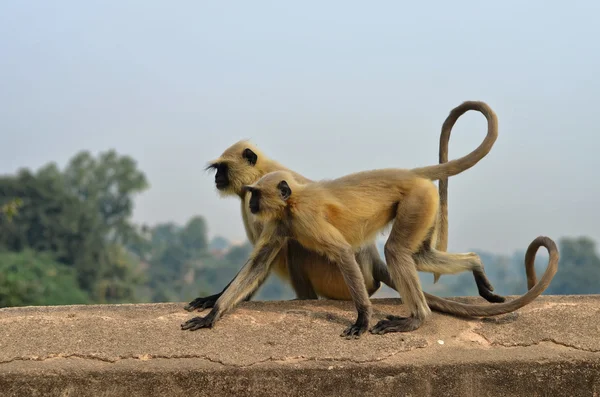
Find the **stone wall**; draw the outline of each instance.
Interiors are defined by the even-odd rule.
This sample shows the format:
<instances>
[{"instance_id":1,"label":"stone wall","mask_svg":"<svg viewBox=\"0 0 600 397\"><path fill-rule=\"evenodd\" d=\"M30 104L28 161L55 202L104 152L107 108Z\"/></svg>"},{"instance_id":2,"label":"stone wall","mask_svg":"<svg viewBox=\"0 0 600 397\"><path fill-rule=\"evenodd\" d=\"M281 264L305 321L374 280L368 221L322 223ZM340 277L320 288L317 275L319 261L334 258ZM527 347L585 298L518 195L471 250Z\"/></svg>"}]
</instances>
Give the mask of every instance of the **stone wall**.
<instances>
[{"instance_id":1,"label":"stone wall","mask_svg":"<svg viewBox=\"0 0 600 397\"><path fill-rule=\"evenodd\" d=\"M182 310L183 304L161 304L34 307L0 309L0 396L340 396L477 396L600 396L600 296L543 296L517 312L489 319L462 319L436 313L416 332L379 335L364 334L359 340L346 340L338 335L354 318L355 312L351 302L318 301L256 302L244 303L227 315L212 330L180 331L180 323L195 315ZM395 299L374 299L374 323L388 314L402 314L404 309ZM455 298L464 302L488 304L480 298Z\"/></svg>"}]
</instances>

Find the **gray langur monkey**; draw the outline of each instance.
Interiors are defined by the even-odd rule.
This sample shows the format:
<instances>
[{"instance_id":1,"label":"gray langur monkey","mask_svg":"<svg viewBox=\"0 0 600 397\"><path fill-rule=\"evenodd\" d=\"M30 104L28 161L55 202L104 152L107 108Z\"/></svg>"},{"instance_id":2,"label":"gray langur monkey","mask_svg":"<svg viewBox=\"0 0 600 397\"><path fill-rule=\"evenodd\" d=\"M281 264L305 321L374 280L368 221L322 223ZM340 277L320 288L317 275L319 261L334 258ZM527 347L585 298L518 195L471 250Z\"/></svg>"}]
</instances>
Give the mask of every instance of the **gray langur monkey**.
<instances>
[{"instance_id":1,"label":"gray langur monkey","mask_svg":"<svg viewBox=\"0 0 600 397\"><path fill-rule=\"evenodd\" d=\"M490 151L497 136L497 119L493 111L483 102L469 101L458 106L450 114L460 115L471 109L480 110L488 119L488 134L482 144L470 154L444 164L407 170L403 169L388 169L360 172L333 180L317 182L300 182L290 171L277 171L267 174L251 185L241 187L241 191L251 193L248 202L250 210L262 223L263 228L250 259L218 299L207 317L195 317L182 324L182 329L194 330L212 326L226 312L255 291L265 280L275 260L291 238L302 246L323 256L338 267L358 311L357 321L343 332L343 336L358 337L367 329L372 311L362 269L356 260L355 253L361 248L372 242L376 234L391 223L392 229L385 246L385 256L389 270L387 284L396 287L410 311L409 317L388 316L371 329L371 333L406 332L418 329L431 312L430 308L457 315L480 316L498 315L516 310L532 301L546 289L556 272L558 263L558 251L553 241L546 237L539 237L530 244L526 258L529 292L513 301L496 305L467 305L449 301L423 293L416 271L425 271L440 274L452 274L471 270L475 276L483 274L483 264L475 253L452 254L436 250L432 245L434 232L438 220L439 200L433 181L455 175L472 167ZM551 255L549 265L539 284L531 285L535 278L533 263L535 253L540 246L546 247Z\"/></svg>"},{"instance_id":2,"label":"gray langur monkey","mask_svg":"<svg viewBox=\"0 0 600 397\"><path fill-rule=\"evenodd\" d=\"M216 170L215 185L220 194L225 197L236 196L240 198L243 223L248 238L252 244L256 244L263 227L262 223L250 212L248 205L249 195L242 193L242 187L254 183L261 177L270 172L281 170L291 172L298 182L312 182L309 179L291 170L268 157L248 141L240 141L231 146L217 159L210 162L207 169ZM275 259L273 266L274 272L282 279L290 283L299 299L315 299L319 296L330 299L343 300L352 299L349 291L338 268L324 257L303 247L291 238ZM378 290L382 282L392 288L386 264L382 261L374 242L359 249L355 256L359 264L370 296ZM440 211L434 233L438 236L434 240L436 249L446 251L448 236L448 210L447 199L448 179L443 177L440 181L439 195L440 199ZM460 112L454 111L449 114L442 127L440 138L440 163L448 162L448 146L451 130L458 119L467 109ZM506 301L504 297L494 294L492 285L483 272L473 274L479 293L486 301L497 303ZM230 283L221 292L205 297L198 297L186 305L185 309L189 311L211 308L225 290L229 287ZM434 272L434 280L436 283L440 275ZM246 301L252 299L252 294L244 298Z\"/></svg>"}]
</instances>

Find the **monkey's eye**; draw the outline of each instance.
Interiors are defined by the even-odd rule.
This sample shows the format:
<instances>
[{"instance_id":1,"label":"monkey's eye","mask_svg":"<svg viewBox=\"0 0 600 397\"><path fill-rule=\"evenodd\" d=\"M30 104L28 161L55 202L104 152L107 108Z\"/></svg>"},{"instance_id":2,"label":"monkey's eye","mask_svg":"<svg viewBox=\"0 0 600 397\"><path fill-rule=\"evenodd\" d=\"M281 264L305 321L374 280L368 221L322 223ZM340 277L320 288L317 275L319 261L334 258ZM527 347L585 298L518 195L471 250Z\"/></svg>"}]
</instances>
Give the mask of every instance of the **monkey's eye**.
<instances>
[{"instance_id":1,"label":"monkey's eye","mask_svg":"<svg viewBox=\"0 0 600 397\"><path fill-rule=\"evenodd\" d=\"M250 149L246 148L243 152L242 154L243 158L247 160L251 165L255 165L257 161L258 156Z\"/></svg>"},{"instance_id":2,"label":"monkey's eye","mask_svg":"<svg viewBox=\"0 0 600 397\"><path fill-rule=\"evenodd\" d=\"M286 200L291 196L292 192L291 188L289 186L285 180L283 181L281 181L277 186L284 201L285 200Z\"/></svg>"}]
</instances>

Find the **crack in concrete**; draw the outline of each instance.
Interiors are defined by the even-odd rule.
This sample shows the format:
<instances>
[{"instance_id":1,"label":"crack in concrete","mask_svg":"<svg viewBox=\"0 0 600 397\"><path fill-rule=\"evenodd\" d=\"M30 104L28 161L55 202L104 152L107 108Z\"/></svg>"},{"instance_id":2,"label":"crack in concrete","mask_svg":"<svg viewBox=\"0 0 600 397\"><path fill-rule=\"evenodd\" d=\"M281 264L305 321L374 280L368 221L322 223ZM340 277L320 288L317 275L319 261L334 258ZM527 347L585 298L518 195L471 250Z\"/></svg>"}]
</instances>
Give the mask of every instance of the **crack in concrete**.
<instances>
[{"instance_id":1,"label":"crack in concrete","mask_svg":"<svg viewBox=\"0 0 600 397\"><path fill-rule=\"evenodd\" d=\"M587 352L596 353L600 352L600 349L586 348L578 346L564 342L558 341L557 339L549 337L547 338L542 338L537 341L529 343L523 342L497 342L491 341L482 331L483 325L481 323L469 330L471 332L478 335L486 341L491 346L498 346L507 348L520 347L527 347L536 346L541 344L545 342L568 348L574 349L574 350ZM558 303L547 303L546 306L551 304L555 306L562 305ZM564 305L571 305L569 304L561 304Z\"/></svg>"},{"instance_id":2,"label":"crack in concrete","mask_svg":"<svg viewBox=\"0 0 600 397\"><path fill-rule=\"evenodd\" d=\"M62 359L75 358L98 361L113 364L119 361L126 360L133 360L146 361L154 359L200 359L226 367L243 368L247 368L268 362L281 363L296 361L305 362L309 361L320 362L333 362L361 364L385 361L399 354L418 349L428 348L428 344L421 346L416 346L408 350L398 350L377 358L360 360L349 358L321 357L311 356L294 356L279 358L273 356L247 364L236 364L225 362L222 360L203 355L186 354L180 355L143 354L126 356L120 356L113 358L109 358L95 355L74 353L72 354L52 354L45 356L17 357L2 361L0 361L0 365L18 361L36 361L40 362L53 359ZM533 343L514 343L510 344L497 342L490 342L492 346L507 348L526 348L535 346L545 343L551 343L565 348L592 353L600 353L600 349L590 349L578 347L570 344L558 341L552 338L545 338Z\"/></svg>"},{"instance_id":3,"label":"crack in concrete","mask_svg":"<svg viewBox=\"0 0 600 397\"><path fill-rule=\"evenodd\" d=\"M229 367L246 368L268 362L312 361L335 362L344 362L360 364L383 361L388 359L398 354L418 349L426 348L428 346L417 346L408 350L400 350L392 352L382 357L371 359L360 360L349 358L319 357L311 356L295 356L282 358L270 357L247 364L235 364L224 362L225 361L202 355L185 354L183 355L168 355L147 354L124 356L119 356L115 358L109 358L92 355L80 354L76 353L70 354L52 354L40 357L36 356L28 357L16 357L8 360L0 361L0 365L18 361L36 361L40 362L48 360L60 358L61 359L76 358L99 361L113 364L122 360L135 360L146 361L154 359L202 359L214 363Z\"/></svg>"},{"instance_id":4,"label":"crack in concrete","mask_svg":"<svg viewBox=\"0 0 600 397\"><path fill-rule=\"evenodd\" d=\"M415 346L406 350L398 350L377 358L360 360L348 358L319 357L309 356L303 356L289 357L282 359L275 359L272 357L268 359L248 365L246 366L252 366L264 362L272 361L273 362L284 362L296 360L300 359L302 361L310 361L337 362L344 362L355 363L359 364L368 363L379 362L384 361L399 354L406 353L418 349L426 348L430 345L426 344L422 346Z\"/></svg>"},{"instance_id":5,"label":"crack in concrete","mask_svg":"<svg viewBox=\"0 0 600 397\"><path fill-rule=\"evenodd\" d=\"M100 361L109 363L113 363L119 360L115 360L98 356L74 353L72 354L52 354L44 356L17 357L6 360L0 361L0 365L2 364L6 364L17 361L38 361L40 362L52 359L61 358L78 358L92 360Z\"/></svg>"},{"instance_id":6,"label":"crack in concrete","mask_svg":"<svg viewBox=\"0 0 600 397\"><path fill-rule=\"evenodd\" d=\"M543 343L549 343L579 351L594 353L600 353L600 349L586 348L563 342L561 342L553 338L543 338L538 341L530 343L520 342L509 343L497 342L491 342L492 345L506 348L529 347L535 346L539 345Z\"/></svg>"},{"instance_id":7,"label":"crack in concrete","mask_svg":"<svg viewBox=\"0 0 600 397\"><path fill-rule=\"evenodd\" d=\"M0 361L0 365L18 361L38 361L40 362L53 359L61 358L76 358L99 361L107 363L115 363L122 360L134 360L147 361L151 359L179 359L192 358L204 359L208 361L225 365L230 365L228 364L216 359L201 355L175 355L169 356L146 354L141 355L121 356L114 358L109 358L92 355L74 353L72 354L52 354L40 357L36 356L26 357L16 357L6 360Z\"/></svg>"}]
</instances>

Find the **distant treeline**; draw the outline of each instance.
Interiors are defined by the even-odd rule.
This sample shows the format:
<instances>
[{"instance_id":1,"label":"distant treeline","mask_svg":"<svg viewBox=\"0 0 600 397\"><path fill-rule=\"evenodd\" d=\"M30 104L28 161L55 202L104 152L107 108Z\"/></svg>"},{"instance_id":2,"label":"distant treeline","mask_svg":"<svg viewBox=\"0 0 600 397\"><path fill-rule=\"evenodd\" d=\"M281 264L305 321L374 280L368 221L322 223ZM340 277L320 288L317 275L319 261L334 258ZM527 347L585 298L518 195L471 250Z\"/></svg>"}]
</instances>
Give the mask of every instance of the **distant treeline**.
<instances>
[{"instance_id":1,"label":"distant treeline","mask_svg":"<svg viewBox=\"0 0 600 397\"><path fill-rule=\"evenodd\" d=\"M233 246L221 236L208 241L206 221L200 216L192 216L185 225L166 223L153 226L137 225L131 221L134 196L150 188L146 177L132 158L108 151L95 157L84 151L74 156L62 171L53 163L34 171L23 169L14 175L0 177L0 306L42 305L95 303L188 301L200 295L208 295L221 290L233 277L246 260L251 250L251 245ZM558 239L561 258L559 270L546 294L581 294L600 293L600 260L593 240L584 237ZM524 251L510 256L501 256L478 251L484 261L487 273L499 294L520 294L527 290L523 265ZM420 276L427 291L443 296L478 295L471 273L443 277L435 286L429 273ZM274 300L295 298L291 288L272 276L256 295L256 299ZM546 256L540 251L536 264L540 274L544 271ZM377 295L397 296L393 290L385 289Z\"/></svg>"}]
</instances>

